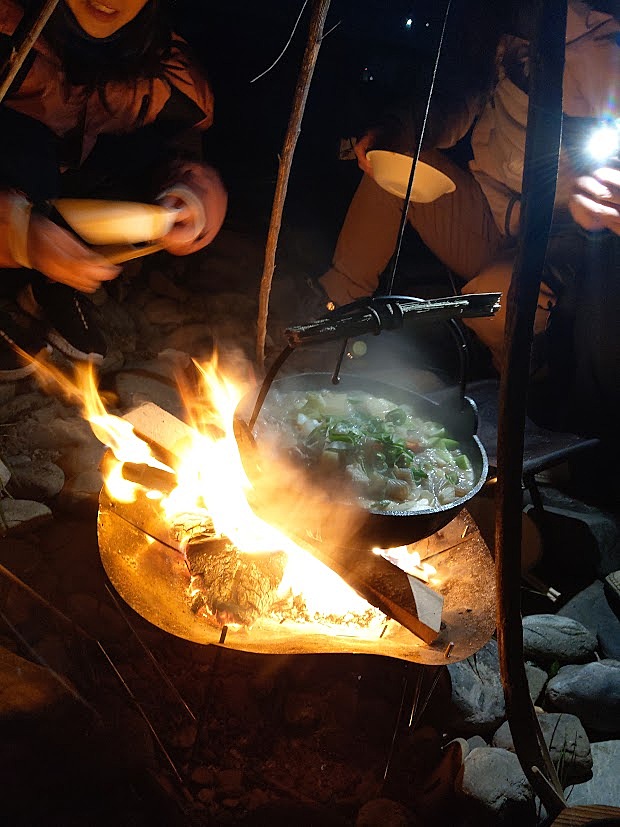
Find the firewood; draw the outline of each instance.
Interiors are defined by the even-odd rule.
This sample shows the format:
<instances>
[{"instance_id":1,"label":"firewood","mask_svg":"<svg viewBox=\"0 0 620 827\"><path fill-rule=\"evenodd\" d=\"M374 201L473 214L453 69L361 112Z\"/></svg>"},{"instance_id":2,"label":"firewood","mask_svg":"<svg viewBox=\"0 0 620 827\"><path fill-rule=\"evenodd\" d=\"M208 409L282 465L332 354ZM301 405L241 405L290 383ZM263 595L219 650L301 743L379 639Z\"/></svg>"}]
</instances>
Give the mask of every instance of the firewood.
<instances>
[{"instance_id":1,"label":"firewood","mask_svg":"<svg viewBox=\"0 0 620 827\"><path fill-rule=\"evenodd\" d=\"M195 579L194 584L200 591L198 606L205 605L211 614L223 623L235 622L249 627L260 617L268 612L276 597L286 564L286 554L282 552L263 554L249 554L240 552L227 538L217 535L212 538L191 542L186 551L189 568Z\"/></svg>"},{"instance_id":2,"label":"firewood","mask_svg":"<svg viewBox=\"0 0 620 827\"><path fill-rule=\"evenodd\" d=\"M419 582L380 556L354 548L312 540L303 542L305 548L335 572L367 601L429 644L439 636L444 598L424 583ZM202 555L200 575L204 581L203 597L211 612L235 617L238 622L250 624L272 604L282 574L285 558L275 555L251 555L240 552L225 539L221 543L210 537L202 540L204 547L193 541L191 555ZM153 403L147 403L124 417L133 424L137 434L150 444L155 454L174 467L177 454L185 448L193 433L190 427ZM274 497L272 505L279 503L290 519L294 503ZM306 505L312 509L312 499L307 499ZM304 533L300 531L295 537L302 538ZM273 514L276 524L278 514Z\"/></svg>"},{"instance_id":3,"label":"firewood","mask_svg":"<svg viewBox=\"0 0 620 827\"><path fill-rule=\"evenodd\" d=\"M369 551L364 553L359 550L318 544L303 545L326 565L333 570L359 594L370 603L429 644L433 643L439 634L444 600L443 596L424 583L407 574L384 558Z\"/></svg>"},{"instance_id":4,"label":"firewood","mask_svg":"<svg viewBox=\"0 0 620 827\"><path fill-rule=\"evenodd\" d=\"M195 433L190 426L157 405L149 402L125 414L123 418L133 425L135 433L148 444L156 457L165 463L173 466L180 455L191 446Z\"/></svg>"}]
</instances>

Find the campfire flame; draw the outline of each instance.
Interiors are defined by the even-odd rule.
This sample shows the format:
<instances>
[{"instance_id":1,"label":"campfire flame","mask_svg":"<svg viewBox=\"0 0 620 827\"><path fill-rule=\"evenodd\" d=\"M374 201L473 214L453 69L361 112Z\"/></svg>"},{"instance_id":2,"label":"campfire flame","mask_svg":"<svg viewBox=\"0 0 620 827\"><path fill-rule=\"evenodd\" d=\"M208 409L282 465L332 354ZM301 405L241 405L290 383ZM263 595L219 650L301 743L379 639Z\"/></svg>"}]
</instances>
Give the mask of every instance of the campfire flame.
<instances>
[{"instance_id":1,"label":"campfire flame","mask_svg":"<svg viewBox=\"0 0 620 827\"><path fill-rule=\"evenodd\" d=\"M373 553L382 557L398 567L406 573L419 579L425 582L432 582L432 578L437 572L436 568L430 564L421 561L420 554L416 551L412 551L406 546L402 546L389 549L373 548Z\"/></svg>"},{"instance_id":2,"label":"campfire flame","mask_svg":"<svg viewBox=\"0 0 620 827\"><path fill-rule=\"evenodd\" d=\"M290 511L292 530L288 531L259 517L251 507L253 486L244 469L234 428L235 412L247 389L228 380L219 369L215 358L207 364L195 363L200 381L198 392L191 393L178 386L187 412L186 420L191 438L178 453L173 468L155 457L149 445L136 434L130 422L108 412L105 400L99 392L93 366L77 366L73 381L48 362L37 364L37 376L42 383L55 383L71 401L79 404L97 439L109 448L112 454L106 463L104 484L110 497L118 502L134 503L141 494L156 503L167 525L172 526L186 551L193 538L205 527L229 542L244 559L285 552L286 562L274 605L303 605L304 622L320 623L322 633L378 639L385 633L388 618L353 590L342 578L293 540L296 508L314 508L318 505L304 496L304 503L285 502L282 509ZM427 582L436 570L412 555L405 546L397 549L375 549L374 552L413 576ZM177 481L172 490L160 491L128 480L122 472L127 462L165 473L167 479ZM200 592L201 577L191 576L188 580L187 594L190 601ZM227 611L210 611L208 620L229 623ZM275 468L285 480L289 469ZM206 569L203 580L210 574Z\"/></svg>"},{"instance_id":3,"label":"campfire flame","mask_svg":"<svg viewBox=\"0 0 620 827\"><path fill-rule=\"evenodd\" d=\"M115 459L106 463L104 484L112 499L126 503L134 502L144 487L123 477L124 463L135 463L175 474L177 485L170 493L147 489L146 497L158 502L169 525L182 526L188 543L198 526L211 523L217 534L223 535L243 554L271 554L278 550L287 554L287 564L278 591L279 596L302 594L309 616L339 616L350 623L352 617L364 617L365 634L369 634L368 619L372 614L374 633L379 635L387 620L383 614L371 606L335 573L292 540L285 532L258 517L249 505L248 499L253 487L244 470L233 426L235 411L246 390L232 383L220 373L216 358L206 364L195 363L199 373L201 388L196 396L183 395L192 434L191 444L184 446L174 467L164 464L154 456L149 445L136 434L131 423L109 412L98 390L95 372L91 366L77 366L73 381L49 364L38 366L39 379L59 384L66 396L78 402L97 439L110 449ZM195 589L193 577L187 590L190 596Z\"/></svg>"}]
</instances>

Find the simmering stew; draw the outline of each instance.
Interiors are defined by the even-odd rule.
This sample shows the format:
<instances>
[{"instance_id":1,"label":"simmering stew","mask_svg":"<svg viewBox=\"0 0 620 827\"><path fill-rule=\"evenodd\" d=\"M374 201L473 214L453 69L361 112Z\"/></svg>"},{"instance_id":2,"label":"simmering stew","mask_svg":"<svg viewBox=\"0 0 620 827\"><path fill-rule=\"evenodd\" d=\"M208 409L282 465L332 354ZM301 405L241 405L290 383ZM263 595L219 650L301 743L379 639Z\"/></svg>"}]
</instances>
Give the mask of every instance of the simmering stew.
<instances>
[{"instance_id":1,"label":"simmering stew","mask_svg":"<svg viewBox=\"0 0 620 827\"><path fill-rule=\"evenodd\" d=\"M456 440L447 433L441 423L421 418L410 404L400 404L363 392L345 392L326 389L317 391L281 391L273 389L263 408L255 430L260 444L281 455L286 455L305 468L315 482L341 491L345 485L363 507L386 512L420 511L448 505L469 493L476 483L471 462Z\"/></svg>"}]
</instances>

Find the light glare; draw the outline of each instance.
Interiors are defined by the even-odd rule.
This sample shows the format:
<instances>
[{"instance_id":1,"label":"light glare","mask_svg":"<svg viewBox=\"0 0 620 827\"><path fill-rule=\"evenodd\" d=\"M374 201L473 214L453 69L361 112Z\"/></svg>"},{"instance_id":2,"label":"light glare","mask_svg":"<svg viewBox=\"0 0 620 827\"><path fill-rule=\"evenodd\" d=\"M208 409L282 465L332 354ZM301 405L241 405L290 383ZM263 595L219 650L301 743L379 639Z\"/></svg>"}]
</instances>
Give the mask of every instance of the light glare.
<instances>
[{"instance_id":1,"label":"light glare","mask_svg":"<svg viewBox=\"0 0 620 827\"><path fill-rule=\"evenodd\" d=\"M620 131L617 126L606 124L597 128L591 135L587 143L586 148L589 155L597 161L605 161L617 154L620 149Z\"/></svg>"}]
</instances>

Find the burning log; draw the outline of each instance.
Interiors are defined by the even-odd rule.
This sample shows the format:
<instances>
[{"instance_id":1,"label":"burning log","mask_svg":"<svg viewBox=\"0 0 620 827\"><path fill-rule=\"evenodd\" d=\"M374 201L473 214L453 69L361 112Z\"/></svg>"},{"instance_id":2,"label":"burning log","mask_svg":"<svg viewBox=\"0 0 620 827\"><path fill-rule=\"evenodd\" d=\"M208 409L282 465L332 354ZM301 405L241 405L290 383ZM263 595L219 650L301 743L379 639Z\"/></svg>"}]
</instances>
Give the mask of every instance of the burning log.
<instances>
[{"instance_id":1,"label":"burning log","mask_svg":"<svg viewBox=\"0 0 620 827\"><path fill-rule=\"evenodd\" d=\"M174 466L175 461L185 448L191 446L194 433L191 427L154 403L146 403L122 416L134 426L134 432L150 446L156 458L168 465Z\"/></svg>"},{"instance_id":2,"label":"burning log","mask_svg":"<svg viewBox=\"0 0 620 827\"><path fill-rule=\"evenodd\" d=\"M370 603L401 624L429 644L434 642L440 631L444 597L429 586L403 571L381 556L355 548L324 546L319 543L304 544L314 555L338 574L359 594Z\"/></svg>"},{"instance_id":3,"label":"burning log","mask_svg":"<svg viewBox=\"0 0 620 827\"><path fill-rule=\"evenodd\" d=\"M193 605L194 612L206 607L220 624L237 623L249 627L260 617L268 612L276 598L278 588L283 576L287 558L284 552L251 555L240 552L225 536L215 535L209 539L199 538L190 542L186 550L189 569L193 576L192 587L197 589Z\"/></svg>"},{"instance_id":4,"label":"burning log","mask_svg":"<svg viewBox=\"0 0 620 827\"><path fill-rule=\"evenodd\" d=\"M159 491L163 493L168 493L173 490L177 483L177 479L175 474L169 471L143 464L124 462L122 469L122 475L125 480L138 484L149 490Z\"/></svg>"},{"instance_id":5,"label":"burning log","mask_svg":"<svg viewBox=\"0 0 620 827\"><path fill-rule=\"evenodd\" d=\"M436 591L382 557L354 546L327 543L295 535L305 548L336 573L368 602L429 644L436 640L440 632L444 597ZM188 558L192 572L198 576L199 590L209 611L224 622L234 621L249 625L272 604L283 573L286 557L282 554L247 555L238 551L230 541L220 535L205 538L204 534L190 542ZM171 465L175 465L174 455L186 445L191 436L191 428L151 402L125 415L138 434L148 441L156 455L167 457ZM144 481L152 479L149 468ZM287 509L282 501L280 507Z\"/></svg>"}]
</instances>

